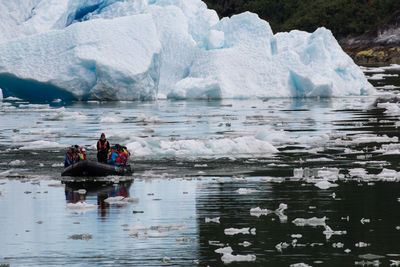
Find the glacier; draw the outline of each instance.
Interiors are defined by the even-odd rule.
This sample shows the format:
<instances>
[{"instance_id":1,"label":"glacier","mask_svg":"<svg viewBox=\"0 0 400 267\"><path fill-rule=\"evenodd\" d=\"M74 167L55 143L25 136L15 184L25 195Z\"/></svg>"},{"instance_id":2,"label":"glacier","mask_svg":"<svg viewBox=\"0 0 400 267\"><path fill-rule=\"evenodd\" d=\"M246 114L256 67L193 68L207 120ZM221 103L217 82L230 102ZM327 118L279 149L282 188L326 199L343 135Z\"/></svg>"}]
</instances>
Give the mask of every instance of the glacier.
<instances>
[{"instance_id":1,"label":"glacier","mask_svg":"<svg viewBox=\"0 0 400 267\"><path fill-rule=\"evenodd\" d=\"M373 94L375 90L365 77L362 71L343 51L330 31L320 27L313 33L294 31L274 34L269 24L253 13L248 12L220 19L215 11L207 8L206 4L199 0L71 0L67 1L51 0L0 0L0 87L5 98L11 96L29 100L86 100L90 99L113 100L151 100L159 98L184 99L258 98L281 97L341 97Z\"/></svg>"}]
</instances>

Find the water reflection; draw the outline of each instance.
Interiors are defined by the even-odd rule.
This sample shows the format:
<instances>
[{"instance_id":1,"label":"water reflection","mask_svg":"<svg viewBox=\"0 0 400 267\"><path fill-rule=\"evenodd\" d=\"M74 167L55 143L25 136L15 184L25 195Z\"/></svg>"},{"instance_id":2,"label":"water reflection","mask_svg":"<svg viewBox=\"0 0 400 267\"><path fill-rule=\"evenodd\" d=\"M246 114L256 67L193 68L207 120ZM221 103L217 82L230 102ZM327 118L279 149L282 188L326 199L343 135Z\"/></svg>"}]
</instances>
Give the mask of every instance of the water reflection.
<instances>
[{"instance_id":1,"label":"water reflection","mask_svg":"<svg viewBox=\"0 0 400 267\"><path fill-rule=\"evenodd\" d=\"M130 180L124 181L123 182L115 183L112 181L84 181L80 180L68 181L62 181L65 185L65 195L67 203L74 203L82 202L86 201L86 197L92 195L96 195L97 197L98 212L101 217L107 217L110 204L105 201L108 197L122 197L126 198L130 196L129 191L134 179Z\"/></svg>"}]
</instances>

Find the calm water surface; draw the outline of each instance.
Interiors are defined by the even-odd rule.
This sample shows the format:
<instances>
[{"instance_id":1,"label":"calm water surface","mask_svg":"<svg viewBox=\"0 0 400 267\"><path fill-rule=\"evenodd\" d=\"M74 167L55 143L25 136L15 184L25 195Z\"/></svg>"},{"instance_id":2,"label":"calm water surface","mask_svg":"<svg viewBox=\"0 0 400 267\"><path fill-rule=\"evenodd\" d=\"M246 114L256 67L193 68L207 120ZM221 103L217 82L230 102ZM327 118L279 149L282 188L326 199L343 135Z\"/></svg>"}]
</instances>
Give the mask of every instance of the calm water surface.
<instances>
[{"instance_id":1,"label":"calm water surface","mask_svg":"<svg viewBox=\"0 0 400 267\"><path fill-rule=\"evenodd\" d=\"M372 81L379 89L381 96L362 98L292 100L284 99L204 101L161 101L149 103L124 102L112 103L28 103L18 100L0 101L0 224L0 263L12 266L117 266L122 265L133 266L289 266L300 262L313 266L400 265L400 184L400 142L399 83L398 70L386 70L387 77ZM132 150L135 173L132 177L109 177L92 180L60 179L66 145L79 144L88 147L88 158L95 158L94 144L100 132L105 132L111 143L127 144ZM232 253L219 254L214 250L231 247ZM274 212L282 203L288 207L282 212ZM368 75L380 74L379 70L366 70ZM228 228L241 233L230 236ZM317 220L303 222L313 216ZM240 259L245 262L230 261Z\"/></svg>"}]
</instances>

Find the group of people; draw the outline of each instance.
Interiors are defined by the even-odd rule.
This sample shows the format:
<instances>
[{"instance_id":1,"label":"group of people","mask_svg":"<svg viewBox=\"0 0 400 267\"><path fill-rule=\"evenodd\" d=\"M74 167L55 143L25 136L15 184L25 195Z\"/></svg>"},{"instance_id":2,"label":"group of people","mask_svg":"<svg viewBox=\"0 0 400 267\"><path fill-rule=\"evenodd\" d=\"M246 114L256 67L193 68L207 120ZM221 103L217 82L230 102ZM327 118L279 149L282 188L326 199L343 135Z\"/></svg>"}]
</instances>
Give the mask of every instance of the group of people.
<instances>
[{"instance_id":1,"label":"group of people","mask_svg":"<svg viewBox=\"0 0 400 267\"><path fill-rule=\"evenodd\" d=\"M102 163L106 163L117 166L126 165L128 159L130 155L131 155L126 146L122 146L118 144L111 147L110 144L106 138L104 133L102 133L100 138L97 143L97 156L98 162ZM69 148L68 152L66 154L64 167L67 167L82 160L86 160L86 152L85 148L82 148L76 145Z\"/></svg>"},{"instance_id":2,"label":"group of people","mask_svg":"<svg viewBox=\"0 0 400 267\"><path fill-rule=\"evenodd\" d=\"M82 160L86 160L86 149L77 145L73 146L71 146L68 150L65 157L64 167L68 167L68 166L78 162Z\"/></svg>"}]
</instances>

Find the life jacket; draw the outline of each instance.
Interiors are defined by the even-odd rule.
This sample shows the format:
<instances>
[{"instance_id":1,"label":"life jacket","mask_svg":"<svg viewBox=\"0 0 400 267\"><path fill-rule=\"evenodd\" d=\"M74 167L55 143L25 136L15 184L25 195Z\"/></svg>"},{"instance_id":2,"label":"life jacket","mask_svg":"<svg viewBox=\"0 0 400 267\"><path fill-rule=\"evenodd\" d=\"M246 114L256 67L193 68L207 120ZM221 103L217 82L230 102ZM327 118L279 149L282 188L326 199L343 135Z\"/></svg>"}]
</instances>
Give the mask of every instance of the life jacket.
<instances>
[{"instance_id":1,"label":"life jacket","mask_svg":"<svg viewBox=\"0 0 400 267\"><path fill-rule=\"evenodd\" d=\"M68 159L69 163L69 165L67 161L65 161L65 165L64 163L65 167L66 167L73 164L77 162L76 158L75 157L75 156L68 152L67 151L66 155Z\"/></svg>"},{"instance_id":2,"label":"life jacket","mask_svg":"<svg viewBox=\"0 0 400 267\"><path fill-rule=\"evenodd\" d=\"M115 160L116 163L121 163L121 156L119 152L117 152L119 151L115 149L111 149L111 151L109 155L108 160L111 160L112 159L112 155L113 153L117 153L118 156Z\"/></svg>"},{"instance_id":3,"label":"life jacket","mask_svg":"<svg viewBox=\"0 0 400 267\"><path fill-rule=\"evenodd\" d=\"M100 150L105 150L107 148L108 142L109 141L105 140L104 145L103 147L102 144L101 140L98 141L98 146Z\"/></svg>"}]
</instances>

